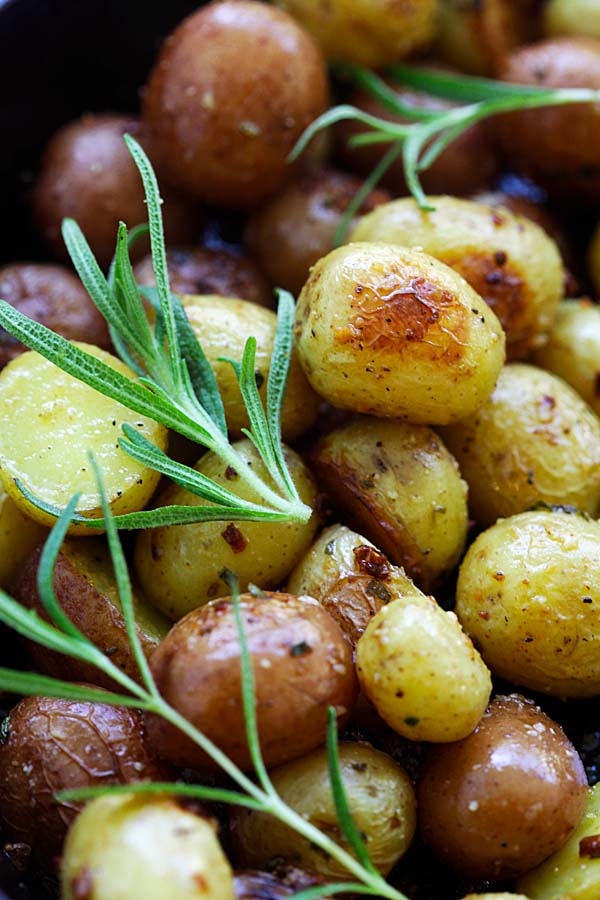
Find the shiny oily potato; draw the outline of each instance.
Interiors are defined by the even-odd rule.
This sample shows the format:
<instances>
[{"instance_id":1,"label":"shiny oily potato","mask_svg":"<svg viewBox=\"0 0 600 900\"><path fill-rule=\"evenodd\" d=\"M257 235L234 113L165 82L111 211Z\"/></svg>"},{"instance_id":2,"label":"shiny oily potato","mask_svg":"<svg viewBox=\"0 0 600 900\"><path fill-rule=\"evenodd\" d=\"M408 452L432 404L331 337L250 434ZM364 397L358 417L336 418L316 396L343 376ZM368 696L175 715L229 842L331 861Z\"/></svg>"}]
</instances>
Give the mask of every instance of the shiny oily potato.
<instances>
[{"instance_id":1,"label":"shiny oily potato","mask_svg":"<svg viewBox=\"0 0 600 900\"><path fill-rule=\"evenodd\" d=\"M94 305L79 279L64 266L46 263L14 263L0 268L0 298L10 304L22 313L69 339L83 341L108 350L110 345L107 323ZM26 350L25 346L3 328L0 332L0 368Z\"/></svg>"},{"instance_id":2,"label":"shiny oily potato","mask_svg":"<svg viewBox=\"0 0 600 900\"><path fill-rule=\"evenodd\" d=\"M234 370L228 362L219 361L219 357L228 357L237 361L242 360L246 340L252 336L256 338L257 344L255 375L262 399L266 400L267 384L277 324L275 312L244 300L214 296L192 296L183 296L183 304L188 319L215 373L224 405L228 428L234 437L240 437L244 428L249 428L250 424ZM293 352L282 414L282 435L284 440L293 441L311 427L317 417L319 400L308 382L299 362L297 354Z\"/></svg>"},{"instance_id":3,"label":"shiny oily potato","mask_svg":"<svg viewBox=\"0 0 600 900\"><path fill-rule=\"evenodd\" d=\"M34 549L47 536L47 529L29 517L24 515L0 484L0 588L6 588L12 585L12 581L19 573L26 559Z\"/></svg>"},{"instance_id":4,"label":"shiny oily potato","mask_svg":"<svg viewBox=\"0 0 600 900\"><path fill-rule=\"evenodd\" d=\"M600 40L600 8L596 0L548 0L543 11L543 27L546 35L552 37L561 35L586 36Z\"/></svg>"},{"instance_id":5,"label":"shiny oily potato","mask_svg":"<svg viewBox=\"0 0 600 900\"><path fill-rule=\"evenodd\" d=\"M478 408L490 394L504 360L504 334L496 316L457 273L423 252L390 244L361 242L338 248L314 265L297 303L295 331L300 360L311 384L331 405L363 413L408 420L418 424L443 424L465 417Z\"/></svg>"},{"instance_id":6,"label":"shiny oily potato","mask_svg":"<svg viewBox=\"0 0 600 900\"><path fill-rule=\"evenodd\" d=\"M350 646L332 617L312 598L280 593L267 593L262 595L243 594L240 601L245 632L254 673L257 720L261 750L266 766L270 767L299 757L325 742L328 706L333 706L343 726L356 698L356 681ZM241 694L241 653L232 600L225 598L195 610L175 624L152 657L150 666L158 689L168 703L209 738L239 766L245 769L252 769ZM219 767L188 737L160 716L147 716L148 735L159 756L175 764L212 772Z\"/></svg>"},{"instance_id":7,"label":"shiny oily potato","mask_svg":"<svg viewBox=\"0 0 600 900\"><path fill-rule=\"evenodd\" d=\"M365 743L342 742L339 746L341 774L352 817L368 848L370 858L380 873L385 875L403 855L412 841L416 824L416 803L412 782L404 770L387 755ZM232 813L232 831L236 856L249 866L266 866L271 858L282 857L288 861L315 871L329 879L348 881L347 870L284 824L265 813L237 808ZM341 832L331 790L326 750L323 748L274 770L271 774L275 789L284 802L351 852Z\"/></svg>"},{"instance_id":8,"label":"shiny oily potato","mask_svg":"<svg viewBox=\"0 0 600 900\"><path fill-rule=\"evenodd\" d=\"M4 838L14 843L24 843L30 847L34 863L44 869L50 869L61 852L64 836L82 804L71 801L58 804L53 795L60 790L128 783L147 780L161 780L165 770L158 766L146 740L141 716L137 711L96 703L29 696L17 704L2 724L0 735L0 821Z\"/></svg>"},{"instance_id":9,"label":"shiny oily potato","mask_svg":"<svg viewBox=\"0 0 600 900\"><path fill-rule=\"evenodd\" d=\"M469 503L471 514L481 526L492 525L499 517L513 515L531 508L537 503L572 505L594 516L600 508L600 420L572 388L561 379L536 367L520 363L505 366L491 396L475 414L442 430L443 438L458 462L462 474L469 486Z\"/></svg>"},{"instance_id":10,"label":"shiny oily potato","mask_svg":"<svg viewBox=\"0 0 600 900\"><path fill-rule=\"evenodd\" d=\"M192 195L219 206L242 208L255 205L277 191L293 173L287 158L303 131L327 106L327 79L324 59L313 38L286 13L254 0L226 0L204 6L183 21L165 42L147 82L143 97L143 117L155 140L159 167L166 179Z\"/></svg>"},{"instance_id":11,"label":"shiny oily potato","mask_svg":"<svg viewBox=\"0 0 600 900\"><path fill-rule=\"evenodd\" d=\"M369 621L392 596L388 583L391 579L392 569L385 555L361 535L342 525L334 525L324 530L290 575L286 588L291 594L314 596L336 621L354 648Z\"/></svg>"},{"instance_id":12,"label":"shiny oily potato","mask_svg":"<svg viewBox=\"0 0 600 900\"><path fill-rule=\"evenodd\" d=\"M38 354L30 351L19 356L0 372L0 474L5 490L23 512L43 525L52 525L56 521L52 515L35 507L20 491L14 482L16 478L34 495L58 508L65 507L75 492L81 492L76 511L90 518L100 518L101 512L95 477L87 455L88 450L92 450L101 469L108 499L115 515L142 509L150 499L158 481L159 474L128 457L117 445L121 424L126 421L162 450L166 449L167 429L148 418L133 412L59 369ZM78 347L103 362L124 377L134 379L133 372L116 357L94 346L78 343ZM70 534L92 534L91 530L85 525L70 525Z\"/></svg>"},{"instance_id":13,"label":"shiny oily potato","mask_svg":"<svg viewBox=\"0 0 600 900\"><path fill-rule=\"evenodd\" d=\"M64 541L54 567L53 587L59 604L69 618L91 642L110 658L111 662L136 681L141 678L128 636L108 546L100 539L71 538ZM117 687L112 679L92 664L52 651L33 641L27 641L28 654L37 671L65 680L85 681L113 690ZM169 622L140 596L138 591L133 593L133 603L138 637L145 655L149 658L169 629ZM37 580L42 547L40 545L25 562L14 585L14 597L24 606L33 610L49 621L38 593Z\"/></svg>"},{"instance_id":14,"label":"shiny oily potato","mask_svg":"<svg viewBox=\"0 0 600 900\"><path fill-rule=\"evenodd\" d=\"M539 227L529 219L473 201L446 196L429 197L435 211L422 211L413 198L402 198L382 205L361 219L349 237L349 241L384 241L421 249L457 271L497 315L506 334L506 352L509 360L522 358L545 341L553 322L555 311L563 295L563 269L560 254L553 240Z\"/></svg>"},{"instance_id":15,"label":"shiny oily potato","mask_svg":"<svg viewBox=\"0 0 600 900\"><path fill-rule=\"evenodd\" d=\"M319 483L346 517L397 565L401 565L420 588L428 591L448 571L456 566L463 553L468 525L467 502L467 485L462 479L456 462L435 432L427 427L369 417L363 417L331 432L320 440L310 454L311 467Z\"/></svg>"},{"instance_id":16,"label":"shiny oily potato","mask_svg":"<svg viewBox=\"0 0 600 900\"><path fill-rule=\"evenodd\" d=\"M592 303L587 298L564 300L558 307L556 319L547 344L536 352L533 359L536 365L564 379L588 404L600 417L600 307Z\"/></svg>"},{"instance_id":17,"label":"shiny oily potato","mask_svg":"<svg viewBox=\"0 0 600 900\"><path fill-rule=\"evenodd\" d=\"M91 801L77 818L68 835L61 866L61 900L119 900L127 898L139 898L145 900L235 900L232 871L216 836L214 823L182 808L173 799L161 796L127 794L100 797Z\"/></svg>"},{"instance_id":18,"label":"shiny oily potato","mask_svg":"<svg viewBox=\"0 0 600 900\"><path fill-rule=\"evenodd\" d=\"M519 879L517 888L527 892L526 896L533 900L596 900L600 895L600 783L589 790L586 810L577 828L563 846L539 866Z\"/></svg>"},{"instance_id":19,"label":"shiny oily potato","mask_svg":"<svg viewBox=\"0 0 600 900\"><path fill-rule=\"evenodd\" d=\"M525 513L502 520L479 536L471 546L460 568L456 596L456 612L464 629L475 641L485 661L495 675L537 691L564 697L591 697L600 694L600 630L598 626L600 603L600 523L566 512L545 510Z\"/></svg>"},{"instance_id":20,"label":"shiny oily potato","mask_svg":"<svg viewBox=\"0 0 600 900\"><path fill-rule=\"evenodd\" d=\"M459 740L471 733L486 709L491 690L490 673L471 641L463 631L454 613L443 610L432 597L424 596L400 570L394 570L389 587L393 597L369 623L356 648L357 673L361 687L383 720L400 735L414 741L446 742Z\"/></svg>"},{"instance_id":21,"label":"shiny oily potato","mask_svg":"<svg viewBox=\"0 0 600 900\"><path fill-rule=\"evenodd\" d=\"M564 844L579 822L586 805L587 783L583 765L575 749L559 726L531 702L517 695L496 697L472 734L459 742L434 748L428 757L418 785L419 828L425 841L445 864L466 876L480 880L499 881L515 877L534 867Z\"/></svg>"},{"instance_id":22,"label":"shiny oily potato","mask_svg":"<svg viewBox=\"0 0 600 900\"><path fill-rule=\"evenodd\" d=\"M144 595L170 619L176 620L209 600L223 595L227 589L220 576L224 569L235 571L242 591L252 582L262 588L274 588L282 582L308 549L318 526L318 517L315 512L305 524L292 521L202 522L195 524L147 529L139 533L135 549L134 564ZM239 474L214 454L210 453L201 458L195 469L243 499L258 503L262 502L258 494ZM316 488L308 469L297 454L285 447L284 456L302 501L314 508L317 496ZM207 501L173 484L159 495L158 505L180 504L188 506L206 505ZM266 471L257 451L248 439L233 445L243 463L260 476L267 478Z\"/></svg>"}]
</instances>

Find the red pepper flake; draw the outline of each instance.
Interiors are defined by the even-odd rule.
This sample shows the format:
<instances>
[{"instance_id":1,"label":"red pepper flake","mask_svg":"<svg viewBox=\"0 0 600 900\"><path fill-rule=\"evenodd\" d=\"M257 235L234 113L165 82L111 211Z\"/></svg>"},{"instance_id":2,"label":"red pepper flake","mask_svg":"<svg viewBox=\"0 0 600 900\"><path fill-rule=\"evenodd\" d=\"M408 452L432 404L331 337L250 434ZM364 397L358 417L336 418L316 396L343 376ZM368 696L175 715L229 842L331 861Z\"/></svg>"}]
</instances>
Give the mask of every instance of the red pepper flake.
<instances>
[{"instance_id":1,"label":"red pepper flake","mask_svg":"<svg viewBox=\"0 0 600 900\"><path fill-rule=\"evenodd\" d=\"M594 834L596 835L591 835L584 838L579 842L579 856L591 858L593 859L600 858L600 834Z\"/></svg>"},{"instance_id":2,"label":"red pepper flake","mask_svg":"<svg viewBox=\"0 0 600 900\"><path fill-rule=\"evenodd\" d=\"M236 554L240 553L244 551L248 543L247 539L235 524L230 523L222 533L222 537Z\"/></svg>"},{"instance_id":3,"label":"red pepper flake","mask_svg":"<svg viewBox=\"0 0 600 900\"><path fill-rule=\"evenodd\" d=\"M357 561L360 571L367 574L381 581L386 581L390 579L390 570L389 563L385 555L378 550L367 545L361 545L353 549L354 556Z\"/></svg>"}]
</instances>

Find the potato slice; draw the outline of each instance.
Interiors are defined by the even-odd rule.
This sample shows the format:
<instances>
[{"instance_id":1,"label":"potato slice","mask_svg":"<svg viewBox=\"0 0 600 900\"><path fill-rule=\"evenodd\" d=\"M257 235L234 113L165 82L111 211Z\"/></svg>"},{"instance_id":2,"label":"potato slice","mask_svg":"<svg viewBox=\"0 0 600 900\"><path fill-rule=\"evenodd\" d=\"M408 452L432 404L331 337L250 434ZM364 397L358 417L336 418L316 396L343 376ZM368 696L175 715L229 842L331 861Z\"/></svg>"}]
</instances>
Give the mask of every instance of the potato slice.
<instances>
[{"instance_id":1,"label":"potato slice","mask_svg":"<svg viewBox=\"0 0 600 900\"><path fill-rule=\"evenodd\" d=\"M0 587L7 587L19 571L24 561L31 552L44 538L47 532L41 525L23 514L0 485Z\"/></svg>"},{"instance_id":2,"label":"potato slice","mask_svg":"<svg viewBox=\"0 0 600 900\"><path fill-rule=\"evenodd\" d=\"M130 458L117 445L121 424L126 421L163 450L167 446L167 430L152 420L131 411L64 372L35 352L26 352L10 363L0 374L0 473L6 491L23 512L42 524L53 525L54 517L36 507L24 497L15 483L16 478L31 492L46 502L60 508L66 505L76 491L81 493L77 511L91 518L99 518L101 513L95 479L86 452L92 449L102 471L106 489L113 513L118 514L140 510L147 504L159 479L158 474ZM76 344L124 376L134 377L130 369L114 356L92 345ZM91 534L85 525L71 525L70 533Z\"/></svg>"}]
</instances>

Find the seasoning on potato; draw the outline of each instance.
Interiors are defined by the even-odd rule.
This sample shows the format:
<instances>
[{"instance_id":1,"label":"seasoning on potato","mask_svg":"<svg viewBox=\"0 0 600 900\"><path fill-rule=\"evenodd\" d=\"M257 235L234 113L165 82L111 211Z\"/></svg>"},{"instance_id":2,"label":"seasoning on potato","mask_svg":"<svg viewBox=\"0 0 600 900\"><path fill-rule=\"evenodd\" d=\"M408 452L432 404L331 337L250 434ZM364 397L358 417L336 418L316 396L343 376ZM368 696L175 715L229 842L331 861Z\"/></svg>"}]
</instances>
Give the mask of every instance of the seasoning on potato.
<instances>
[{"instance_id":1,"label":"seasoning on potato","mask_svg":"<svg viewBox=\"0 0 600 900\"><path fill-rule=\"evenodd\" d=\"M501 881L528 871L564 844L580 821L587 800L587 783L583 766L575 749L559 726L531 702L517 695L496 697L472 734L461 741L434 748L427 759L418 787L419 828L424 839L445 864L465 875L482 880Z\"/></svg>"},{"instance_id":2,"label":"seasoning on potato","mask_svg":"<svg viewBox=\"0 0 600 900\"><path fill-rule=\"evenodd\" d=\"M516 684L561 697L592 697L600 694L600 523L579 515L561 511L542 510L525 513L501 520L480 535L471 546L460 568L456 596L456 612L464 629L476 642L484 659L494 674Z\"/></svg>"},{"instance_id":3,"label":"seasoning on potato","mask_svg":"<svg viewBox=\"0 0 600 900\"><path fill-rule=\"evenodd\" d=\"M425 253L391 244L360 242L338 248L316 263L298 299L295 328L299 357L312 387L334 406L376 416L398 418L418 424L444 424L465 417L478 408L490 395L504 360L504 335L497 317L457 273Z\"/></svg>"},{"instance_id":4,"label":"seasoning on potato","mask_svg":"<svg viewBox=\"0 0 600 900\"><path fill-rule=\"evenodd\" d=\"M254 674L257 717L261 749L267 768L301 756L325 742L328 707L333 705L342 724L347 720L356 696L356 681L350 646L332 617L314 599L281 593L267 593L257 596L241 595L241 610ZM231 599L222 598L192 612L175 624L153 655L150 665L159 691L174 708L207 736L238 765L246 769L252 768L241 697L240 648ZM176 764L212 772L217 766L190 738L159 716L147 716L149 739L159 755Z\"/></svg>"}]
</instances>

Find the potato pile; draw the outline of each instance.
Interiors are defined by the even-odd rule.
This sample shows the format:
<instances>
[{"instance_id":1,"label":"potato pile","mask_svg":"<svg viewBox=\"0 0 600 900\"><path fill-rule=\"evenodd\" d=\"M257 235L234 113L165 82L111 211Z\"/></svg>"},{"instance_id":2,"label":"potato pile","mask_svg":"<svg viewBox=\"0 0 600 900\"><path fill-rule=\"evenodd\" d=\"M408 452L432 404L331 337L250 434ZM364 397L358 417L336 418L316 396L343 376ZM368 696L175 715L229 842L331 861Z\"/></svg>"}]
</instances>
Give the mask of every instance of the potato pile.
<instances>
[{"instance_id":1,"label":"potato pile","mask_svg":"<svg viewBox=\"0 0 600 900\"><path fill-rule=\"evenodd\" d=\"M422 178L433 210L420 210L398 165L366 197L336 249L333 238L351 200L387 148L348 149L346 125L312 143L293 166L287 158L305 128L328 108L340 85L326 73L328 59L385 67L407 59L515 83L600 87L600 3L407 0L398 4L372 0L215 0L194 11L166 39L143 88L140 114L89 113L50 136L31 195L32 216L56 262L13 262L0 267L0 298L71 340L137 386L144 386L68 264L59 231L64 216L77 218L102 269L109 271L119 219L132 228L146 219L142 187L121 135L133 133L151 158L163 193L168 267L172 286L215 374L238 466L88 387L2 331L0 346L0 587L48 621L39 584L42 547L56 515L77 491L79 516L97 520L102 512L88 450L97 457L114 514L210 503L126 454L118 441L123 423L244 502L264 502L242 472L267 478L234 369L225 358L240 360L248 337L256 338L255 382L265 404L276 331L275 287L297 295L289 380L280 422L285 460L301 500L312 512L306 521L206 521L141 529L125 538L139 641L160 695L250 778L254 770L242 695L242 656L227 573L235 572L254 683L257 729L264 762L277 792L293 811L352 853L337 817L325 746L330 708L337 720L341 772L352 816L376 868L411 899L592 900L600 896L599 801L595 752L600 745L600 180L597 106L585 104L515 112L472 126ZM333 857L265 811L127 790L79 805L55 799L61 789L177 779L231 788L218 764L185 732L153 712L43 696L1 697L8 714L0 726L0 836L6 845L24 847L30 878L60 878L61 900L224 900L290 897L299 890L353 877ZM134 681L140 681L105 536L82 521L70 526L54 567L53 586L59 605L81 632ZM117 684L87 663L0 632L0 649L16 646L21 667L112 692ZM134 278L150 290L157 283L145 235L134 246ZM425 112L459 104L401 88L403 100ZM351 100L367 112L384 113L362 89Z\"/></svg>"}]
</instances>

